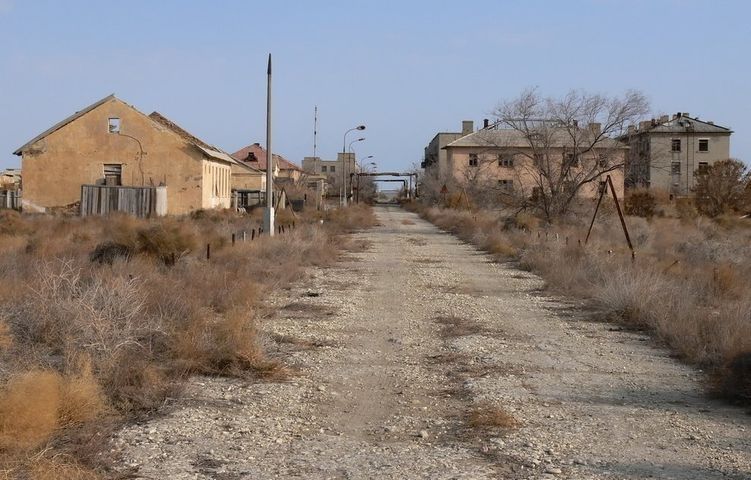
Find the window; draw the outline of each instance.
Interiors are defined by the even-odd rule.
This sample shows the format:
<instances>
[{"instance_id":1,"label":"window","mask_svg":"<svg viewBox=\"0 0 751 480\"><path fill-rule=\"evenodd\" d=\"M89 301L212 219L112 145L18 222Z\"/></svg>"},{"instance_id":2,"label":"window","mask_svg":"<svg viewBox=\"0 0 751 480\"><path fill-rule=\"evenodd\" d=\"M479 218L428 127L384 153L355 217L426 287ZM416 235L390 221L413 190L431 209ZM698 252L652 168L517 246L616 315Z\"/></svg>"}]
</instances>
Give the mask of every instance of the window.
<instances>
[{"instance_id":1,"label":"window","mask_svg":"<svg viewBox=\"0 0 751 480\"><path fill-rule=\"evenodd\" d=\"M120 133L120 127L121 125L120 118L114 117L112 117L108 119L108 132L111 133L115 134Z\"/></svg>"},{"instance_id":2,"label":"window","mask_svg":"<svg viewBox=\"0 0 751 480\"><path fill-rule=\"evenodd\" d=\"M321 171L322 173L326 173L327 171L327 166L321 166Z\"/></svg>"},{"instance_id":3,"label":"window","mask_svg":"<svg viewBox=\"0 0 751 480\"><path fill-rule=\"evenodd\" d=\"M671 172L673 175L680 174L681 172L681 166L680 162L672 162L671 167Z\"/></svg>"},{"instance_id":4,"label":"window","mask_svg":"<svg viewBox=\"0 0 751 480\"><path fill-rule=\"evenodd\" d=\"M698 147L699 152L708 152L709 150L709 140L707 139L699 139L699 149Z\"/></svg>"},{"instance_id":5,"label":"window","mask_svg":"<svg viewBox=\"0 0 751 480\"><path fill-rule=\"evenodd\" d=\"M479 164L478 154L470 153L469 156L469 166L472 167L477 167Z\"/></svg>"},{"instance_id":6,"label":"window","mask_svg":"<svg viewBox=\"0 0 751 480\"><path fill-rule=\"evenodd\" d=\"M498 166L505 167L513 167L513 155L507 154L498 154Z\"/></svg>"},{"instance_id":7,"label":"window","mask_svg":"<svg viewBox=\"0 0 751 480\"><path fill-rule=\"evenodd\" d=\"M513 180L507 179L501 179L499 180L498 181L498 185L502 190L507 191L512 191L513 189Z\"/></svg>"},{"instance_id":8,"label":"window","mask_svg":"<svg viewBox=\"0 0 751 480\"><path fill-rule=\"evenodd\" d=\"M329 172L331 173L335 173L336 169L334 165L333 165L329 167Z\"/></svg>"},{"instance_id":9,"label":"window","mask_svg":"<svg viewBox=\"0 0 751 480\"><path fill-rule=\"evenodd\" d=\"M671 144L671 151L676 152L680 152L681 150L681 140L679 139L672 139Z\"/></svg>"},{"instance_id":10,"label":"window","mask_svg":"<svg viewBox=\"0 0 751 480\"><path fill-rule=\"evenodd\" d=\"M104 164L104 184L108 186L122 186L122 164Z\"/></svg>"},{"instance_id":11,"label":"window","mask_svg":"<svg viewBox=\"0 0 751 480\"><path fill-rule=\"evenodd\" d=\"M698 173L701 174L706 174L708 170L709 164L708 166L708 162L699 162L698 165Z\"/></svg>"},{"instance_id":12,"label":"window","mask_svg":"<svg viewBox=\"0 0 751 480\"><path fill-rule=\"evenodd\" d=\"M578 167L579 165L579 155L574 153L569 153L565 155L565 164L571 167Z\"/></svg>"}]
</instances>

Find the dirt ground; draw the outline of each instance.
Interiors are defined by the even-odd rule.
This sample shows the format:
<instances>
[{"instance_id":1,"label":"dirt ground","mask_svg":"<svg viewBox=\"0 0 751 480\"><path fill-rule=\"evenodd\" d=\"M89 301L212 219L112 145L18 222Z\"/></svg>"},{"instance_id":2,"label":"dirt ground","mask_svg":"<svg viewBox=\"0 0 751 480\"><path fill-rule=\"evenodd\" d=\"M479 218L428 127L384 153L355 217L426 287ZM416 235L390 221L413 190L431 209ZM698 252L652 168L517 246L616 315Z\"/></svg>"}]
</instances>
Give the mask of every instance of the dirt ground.
<instances>
[{"instance_id":1,"label":"dirt ground","mask_svg":"<svg viewBox=\"0 0 751 480\"><path fill-rule=\"evenodd\" d=\"M595 322L580 304L543 294L541 279L507 264L492 263L488 256L397 207L378 207L379 226L357 236L371 243L365 252L351 255L334 268L312 270L308 279L273 297L279 313L265 322L266 341L297 373L284 383L256 383L234 379L198 377L191 381L185 396L164 408L164 414L146 423L125 427L113 442L113 451L122 451L122 469L131 469L139 479L261 479L284 478L328 479L409 478L441 479L524 478L618 479L751 479L751 415L703 396L701 372L676 362L643 333L622 330L611 324Z\"/></svg>"}]
</instances>

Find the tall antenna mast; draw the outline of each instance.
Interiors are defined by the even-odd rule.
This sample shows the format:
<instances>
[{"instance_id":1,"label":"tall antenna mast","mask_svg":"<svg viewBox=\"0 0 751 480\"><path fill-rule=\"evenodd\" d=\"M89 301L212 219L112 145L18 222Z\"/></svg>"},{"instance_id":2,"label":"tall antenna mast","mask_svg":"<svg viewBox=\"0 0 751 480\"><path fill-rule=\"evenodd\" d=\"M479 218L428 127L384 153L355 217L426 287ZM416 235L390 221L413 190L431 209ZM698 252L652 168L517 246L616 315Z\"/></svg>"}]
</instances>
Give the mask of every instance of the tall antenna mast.
<instances>
[{"instance_id":1,"label":"tall antenna mast","mask_svg":"<svg viewBox=\"0 0 751 480\"><path fill-rule=\"evenodd\" d=\"M317 151L317 104L314 109L314 125L313 152L313 158L315 159Z\"/></svg>"}]
</instances>

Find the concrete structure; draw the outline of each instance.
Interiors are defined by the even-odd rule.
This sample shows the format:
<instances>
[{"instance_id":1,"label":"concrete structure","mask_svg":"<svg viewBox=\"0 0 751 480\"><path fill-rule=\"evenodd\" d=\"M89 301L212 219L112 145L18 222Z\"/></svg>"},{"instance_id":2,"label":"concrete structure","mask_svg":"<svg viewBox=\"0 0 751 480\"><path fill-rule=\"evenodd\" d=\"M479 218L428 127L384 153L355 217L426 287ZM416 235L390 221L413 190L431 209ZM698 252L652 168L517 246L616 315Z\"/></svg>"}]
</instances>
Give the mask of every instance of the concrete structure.
<instances>
[{"instance_id":1,"label":"concrete structure","mask_svg":"<svg viewBox=\"0 0 751 480\"><path fill-rule=\"evenodd\" d=\"M628 133L622 139L630 148L626 166L626 188L644 187L662 190L676 196L684 196L691 195L695 184L694 173L718 161L730 158L730 136L733 132L728 128L717 125L710 121L704 121L691 117L687 112L679 112L671 117L665 116L640 123L638 127L630 125Z\"/></svg>"},{"instance_id":2,"label":"concrete structure","mask_svg":"<svg viewBox=\"0 0 751 480\"><path fill-rule=\"evenodd\" d=\"M26 143L13 153L22 157L23 193L23 208L32 211L44 211L49 208L72 205L80 201L81 185L88 184L135 186L167 186L167 210L169 214L182 214L199 209L230 208L231 167L235 162L228 154L196 138L157 112L148 116L114 96L110 95L63 120Z\"/></svg>"},{"instance_id":3,"label":"concrete structure","mask_svg":"<svg viewBox=\"0 0 751 480\"><path fill-rule=\"evenodd\" d=\"M15 190L20 188L21 184L21 169L15 168L8 168L0 172L0 190Z\"/></svg>"},{"instance_id":4,"label":"concrete structure","mask_svg":"<svg viewBox=\"0 0 751 480\"><path fill-rule=\"evenodd\" d=\"M240 163L262 172L266 172L266 150L258 143L254 143L234 152L231 156ZM285 178L289 179L293 182L298 182L302 176L303 172L301 168L277 154L273 154L274 164L274 170L273 174L275 178Z\"/></svg>"},{"instance_id":5,"label":"concrete structure","mask_svg":"<svg viewBox=\"0 0 751 480\"><path fill-rule=\"evenodd\" d=\"M342 183L343 178L347 178L347 186L350 187L349 182L349 173L357 173L361 170L356 160L356 154L352 152L344 153L339 152L336 160L324 160L319 157L304 157L303 162L303 170L310 175L320 176L326 179L326 190L325 195L331 197L339 196L340 193L339 188Z\"/></svg>"},{"instance_id":6,"label":"concrete structure","mask_svg":"<svg viewBox=\"0 0 751 480\"><path fill-rule=\"evenodd\" d=\"M545 167L553 176L561 174L560 165L569 164L571 181L579 182L586 172L599 163L595 172L617 166L609 172L619 197L623 195L623 165L626 159L628 147L613 139L603 139L597 142L595 147L590 152L585 146L591 145L593 136L599 128L598 123L576 130L581 142L577 149L572 143L569 129L548 127L544 144L535 142L535 149L532 148L532 141L520 131L489 126L454 141L445 146L447 179L453 180L464 187L475 186L486 189L490 188L519 196L534 197L541 171L535 164L539 161L547 161L552 167ZM598 195L599 180L605 180L603 176L587 184L578 191L579 196L590 198Z\"/></svg>"},{"instance_id":7,"label":"concrete structure","mask_svg":"<svg viewBox=\"0 0 751 480\"><path fill-rule=\"evenodd\" d=\"M474 132L474 122L466 120L462 122L462 128L461 132L438 132L424 150L424 160L421 166L426 170L426 175L434 176L436 178L441 179L450 174L447 164L447 153L444 148L450 143Z\"/></svg>"}]
</instances>

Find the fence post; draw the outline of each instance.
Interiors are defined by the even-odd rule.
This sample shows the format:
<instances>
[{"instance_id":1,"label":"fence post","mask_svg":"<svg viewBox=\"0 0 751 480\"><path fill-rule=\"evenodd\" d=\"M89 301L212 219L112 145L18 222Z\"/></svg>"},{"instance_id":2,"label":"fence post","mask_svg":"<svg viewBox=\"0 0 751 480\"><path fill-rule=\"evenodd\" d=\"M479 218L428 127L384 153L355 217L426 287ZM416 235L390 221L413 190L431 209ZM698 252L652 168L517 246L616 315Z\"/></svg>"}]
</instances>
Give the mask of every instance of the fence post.
<instances>
[{"instance_id":1,"label":"fence post","mask_svg":"<svg viewBox=\"0 0 751 480\"><path fill-rule=\"evenodd\" d=\"M236 234L234 233L232 233L231 240L233 246L235 245L236 241Z\"/></svg>"},{"instance_id":2,"label":"fence post","mask_svg":"<svg viewBox=\"0 0 751 480\"><path fill-rule=\"evenodd\" d=\"M206 259L210 261L211 249L210 243L207 243L206 250Z\"/></svg>"},{"instance_id":3,"label":"fence post","mask_svg":"<svg viewBox=\"0 0 751 480\"><path fill-rule=\"evenodd\" d=\"M242 241L245 242L246 242L246 231L243 231L242 234Z\"/></svg>"},{"instance_id":4,"label":"fence post","mask_svg":"<svg viewBox=\"0 0 751 480\"><path fill-rule=\"evenodd\" d=\"M257 230L253 229L251 231L251 240L252 242L255 238L256 231Z\"/></svg>"}]
</instances>

